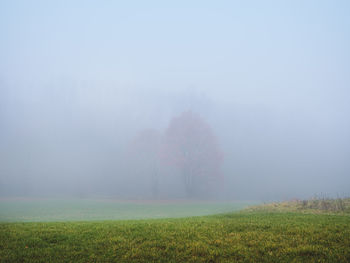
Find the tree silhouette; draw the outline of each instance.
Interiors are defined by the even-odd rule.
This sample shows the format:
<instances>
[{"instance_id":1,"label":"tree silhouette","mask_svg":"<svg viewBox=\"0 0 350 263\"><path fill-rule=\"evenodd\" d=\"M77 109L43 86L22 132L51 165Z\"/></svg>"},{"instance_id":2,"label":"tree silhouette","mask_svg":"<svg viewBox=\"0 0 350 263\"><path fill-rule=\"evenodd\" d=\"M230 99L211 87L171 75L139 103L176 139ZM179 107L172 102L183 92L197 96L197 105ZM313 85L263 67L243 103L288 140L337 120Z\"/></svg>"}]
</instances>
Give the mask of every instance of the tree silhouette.
<instances>
[{"instance_id":1,"label":"tree silhouette","mask_svg":"<svg viewBox=\"0 0 350 263\"><path fill-rule=\"evenodd\" d=\"M162 150L162 158L166 163L178 167L183 179L185 185L185 189L187 197L193 197L208 189L223 178L220 169L223 156L211 127L197 115L190 111L183 113L179 116L172 119L168 127L165 132Z\"/></svg>"}]
</instances>

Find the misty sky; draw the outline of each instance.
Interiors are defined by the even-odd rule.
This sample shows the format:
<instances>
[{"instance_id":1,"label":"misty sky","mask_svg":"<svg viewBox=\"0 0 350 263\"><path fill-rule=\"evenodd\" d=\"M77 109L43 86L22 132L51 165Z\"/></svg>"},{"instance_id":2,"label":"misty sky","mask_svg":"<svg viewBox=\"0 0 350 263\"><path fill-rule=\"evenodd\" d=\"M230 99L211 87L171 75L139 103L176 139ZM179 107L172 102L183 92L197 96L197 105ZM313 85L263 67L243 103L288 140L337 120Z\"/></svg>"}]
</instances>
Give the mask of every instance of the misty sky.
<instances>
[{"instance_id":1,"label":"misty sky","mask_svg":"<svg viewBox=\"0 0 350 263\"><path fill-rule=\"evenodd\" d=\"M315 194L350 195L350 1L123 1L5 1L0 1L0 195L36 195L84 193L102 195L117 194L127 188L131 197L143 187L133 188L131 179L127 180L128 168L123 165L123 154L128 143L139 130L153 128L163 132L172 118L189 109L198 113L211 125L225 154L223 169L226 182L222 197L232 199L276 199L311 196Z\"/></svg>"}]
</instances>

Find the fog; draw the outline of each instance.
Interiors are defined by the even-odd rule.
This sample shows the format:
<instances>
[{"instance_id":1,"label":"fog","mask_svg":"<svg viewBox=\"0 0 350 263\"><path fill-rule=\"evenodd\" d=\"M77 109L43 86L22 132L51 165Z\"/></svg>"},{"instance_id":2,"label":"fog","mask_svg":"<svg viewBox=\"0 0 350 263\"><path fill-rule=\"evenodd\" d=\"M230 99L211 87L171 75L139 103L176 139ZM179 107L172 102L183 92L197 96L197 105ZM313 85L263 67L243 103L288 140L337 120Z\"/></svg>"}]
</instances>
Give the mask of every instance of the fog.
<instances>
[{"instance_id":1,"label":"fog","mask_svg":"<svg viewBox=\"0 0 350 263\"><path fill-rule=\"evenodd\" d=\"M106 197L136 199L153 199L150 172L128 153L133 140L141 131L152 129L163 136L173 119L188 111L192 112L210 126L223 154L221 166L222 184L207 195L203 192L197 197L230 200L280 200L292 198L305 198L322 194L332 197L350 195L350 21L348 1L175 1L171 3L160 1L98 1L0 1L0 197L71 197ZM158 173L160 199L185 199L184 187L176 168L163 163Z\"/></svg>"}]
</instances>

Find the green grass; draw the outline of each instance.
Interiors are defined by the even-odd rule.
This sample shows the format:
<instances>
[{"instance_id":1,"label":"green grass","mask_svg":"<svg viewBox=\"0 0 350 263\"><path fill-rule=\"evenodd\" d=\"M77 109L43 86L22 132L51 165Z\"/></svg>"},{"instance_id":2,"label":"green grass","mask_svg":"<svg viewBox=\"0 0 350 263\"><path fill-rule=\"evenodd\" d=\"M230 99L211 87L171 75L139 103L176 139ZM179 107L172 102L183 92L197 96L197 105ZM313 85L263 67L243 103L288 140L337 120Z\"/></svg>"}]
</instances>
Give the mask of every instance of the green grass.
<instances>
[{"instance_id":1,"label":"green grass","mask_svg":"<svg viewBox=\"0 0 350 263\"><path fill-rule=\"evenodd\" d=\"M212 216L172 219L86 222L8 223L0 223L0 262L350 262L350 217L346 215L338 215L286 213L244 212Z\"/></svg>"},{"instance_id":2,"label":"green grass","mask_svg":"<svg viewBox=\"0 0 350 263\"><path fill-rule=\"evenodd\" d=\"M255 203L251 202L220 202L188 201L121 201L109 199L41 199L10 199L8 200L0 200L0 222L24 222L75 221L108 220L142 219L157 218L171 218L208 215L240 210Z\"/></svg>"},{"instance_id":3,"label":"green grass","mask_svg":"<svg viewBox=\"0 0 350 263\"><path fill-rule=\"evenodd\" d=\"M85 220L105 218L111 216L115 218L132 217L136 218L172 215L178 216L199 213L208 213L233 208L244 207L245 204L223 204L199 202L126 202L83 200L71 200L66 203L61 200L22 200L12 201L13 207L9 201L2 201L2 219L19 221L36 220L46 221L68 219L73 221L52 222L0 222L0 262L350 262L350 215L344 211L340 213L320 213L313 207L299 211L293 202L264 205L236 212L213 215L182 218L173 218L130 220L89 221ZM12 210L11 214L6 217L4 211ZM45 216L45 210L51 212ZM93 214L100 211L101 215ZM25 211L18 211L21 207ZM78 219L85 221L74 221Z\"/></svg>"}]
</instances>

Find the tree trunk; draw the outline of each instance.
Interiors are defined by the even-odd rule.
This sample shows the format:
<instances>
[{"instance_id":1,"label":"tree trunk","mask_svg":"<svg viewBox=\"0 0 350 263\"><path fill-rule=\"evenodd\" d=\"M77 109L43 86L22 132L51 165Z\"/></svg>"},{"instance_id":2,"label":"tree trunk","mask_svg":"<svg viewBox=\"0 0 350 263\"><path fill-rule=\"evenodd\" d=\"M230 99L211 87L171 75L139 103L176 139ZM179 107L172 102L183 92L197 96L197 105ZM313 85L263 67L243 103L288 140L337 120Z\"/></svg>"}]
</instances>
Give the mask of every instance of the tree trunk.
<instances>
[{"instance_id":1,"label":"tree trunk","mask_svg":"<svg viewBox=\"0 0 350 263\"><path fill-rule=\"evenodd\" d=\"M159 183L158 174L158 170L155 164L153 171L151 180L152 186L151 185L152 189L152 195L154 199L158 199L159 195Z\"/></svg>"},{"instance_id":2,"label":"tree trunk","mask_svg":"<svg viewBox=\"0 0 350 263\"><path fill-rule=\"evenodd\" d=\"M184 174L185 190L187 199L188 198L193 198L194 196L194 187L193 176L191 172L187 169L185 169Z\"/></svg>"}]
</instances>

